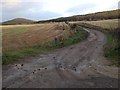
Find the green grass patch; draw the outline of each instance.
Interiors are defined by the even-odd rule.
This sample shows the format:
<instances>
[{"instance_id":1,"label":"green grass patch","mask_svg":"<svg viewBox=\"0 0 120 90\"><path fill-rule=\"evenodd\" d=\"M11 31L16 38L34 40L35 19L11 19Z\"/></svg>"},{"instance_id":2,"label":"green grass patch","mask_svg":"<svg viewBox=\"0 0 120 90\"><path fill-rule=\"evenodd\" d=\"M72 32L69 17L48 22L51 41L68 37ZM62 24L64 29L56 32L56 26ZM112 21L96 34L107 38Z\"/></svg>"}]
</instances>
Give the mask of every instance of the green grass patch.
<instances>
[{"instance_id":1,"label":"green grass patch","mask_svg":"<svg viewBox=\"0 0 120 90\"><path fill-rule=\"evenodd\" d=\"M3 51L2 60L2 64L4 65L13 63L17 61L19 60L17 59L20 59L31 56L36 56L38 54L43 53L47 51L53 49L51 48L46 48L46 46L35 46L33 47L29 47L16 50L12 50L4 52Z\"/></svg>"},{"instance_id":2,"label":"green grass patch","mask_svg":"<svg viewBox=\"0 0 120 90\"><path fill-rule=\"evenodd\" d=\"M83 40L88 36L86 31L82 30L80 31L79 31L72 37L66 40L65 40L63 45L66 46L77 43Z\"/></svg>"},{"instance_id":3,"label":"green grass patch","mask_svg":"<svg viewBox=\"0 0 120 90\"><path fill-rule=\"evenodd\" d=\"M114 65L119 66L120 66L120 54L118 52L120 49L120 43L119 45L120 41L118 41L117 37L113 35L112 34L107 32L108 33L105 33L107 37L107 42L104 47L104 49L105 53L104 51L105 57L106 57L113 62Z\"/></svg>"},{"instance_id":4,"label":"green grass patch","mask_svg":"<svg viewBox=\"0 0 120 90\"><path fill-rule=\"evenodd\" d=\"M49 42L45 44L40 46L41 45L36 46L23 48L19 49L15 50L17 49L13 50L11 50L4 52L3 51L2 60L2 64L4 65L11 64L19 60L20 59L31 56L35 56L39 54L44 53L48 51L53 50L59 48L60 48L74 44L79 42L85 39L87 39L85 38L89 35L88 34L87 32L83 30L78 27L76 28L77 30L77 32L71 37L63 41L63 42L62 46L61 43L54 44L56 43L52 42Z\"/></svg>"}]
</instances>

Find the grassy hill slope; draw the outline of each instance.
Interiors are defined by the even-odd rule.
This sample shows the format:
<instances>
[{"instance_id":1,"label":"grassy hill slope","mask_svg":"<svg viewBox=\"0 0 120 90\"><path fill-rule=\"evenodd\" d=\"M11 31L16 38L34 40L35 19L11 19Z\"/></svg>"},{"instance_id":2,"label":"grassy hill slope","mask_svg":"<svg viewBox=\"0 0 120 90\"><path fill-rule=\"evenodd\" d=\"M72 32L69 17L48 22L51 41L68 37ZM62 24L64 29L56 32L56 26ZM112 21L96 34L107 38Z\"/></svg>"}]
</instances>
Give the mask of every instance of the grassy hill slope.
<instances>
[{"instance_id":1,"label":"grassy hill slope","mask_svg":"<svg viewBox=\"0 0 120 90\"><path fill-rule=\"evenodd\" d=\"M23 18L15 18L17 19L13 19L8 21L2 22L2 25L8 25L21 24L31 24L35 22L35 21Z\"/></svg>"}]
</instances>

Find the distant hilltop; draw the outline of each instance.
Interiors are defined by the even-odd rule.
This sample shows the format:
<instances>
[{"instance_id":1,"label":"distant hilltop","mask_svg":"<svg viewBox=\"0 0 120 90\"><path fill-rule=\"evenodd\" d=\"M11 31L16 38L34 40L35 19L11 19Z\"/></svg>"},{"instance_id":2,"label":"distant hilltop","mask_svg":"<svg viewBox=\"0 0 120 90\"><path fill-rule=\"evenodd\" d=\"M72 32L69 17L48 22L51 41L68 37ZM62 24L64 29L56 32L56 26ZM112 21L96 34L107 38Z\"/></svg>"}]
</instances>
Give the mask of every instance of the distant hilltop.
<instances>
[{"instance_id":1,"label":"distant hilltop","mask_svg":"<svg viewBox=\"0 0 120 90\"><path fill-rule=\"evenodd\" d=\"M7 21L1 23L4 25L8 25L21 24L31 24L35 22L35 21L29 19L21 18L17 18Z\"/></svg>"}]
</instances>

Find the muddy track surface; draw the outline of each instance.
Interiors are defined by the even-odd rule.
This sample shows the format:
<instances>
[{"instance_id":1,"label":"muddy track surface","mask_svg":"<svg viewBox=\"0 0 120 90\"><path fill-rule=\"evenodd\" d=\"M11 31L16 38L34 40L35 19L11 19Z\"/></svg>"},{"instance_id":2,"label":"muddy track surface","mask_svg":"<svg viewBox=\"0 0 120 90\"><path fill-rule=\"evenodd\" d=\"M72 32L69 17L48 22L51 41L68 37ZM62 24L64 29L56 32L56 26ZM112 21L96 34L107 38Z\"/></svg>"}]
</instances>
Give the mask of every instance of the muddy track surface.
<instances>
[{"instance_id":1,"label":"muddy track surface","mask_svg":"<svg viewBox=\"0 0 120 90\"><path fill-rule=\"evenodd\" d=\"M89 35L87 39L84 41L80 43L59 49L53 51L43 55L41 55L37 57L32 58L28 58L17 63L13 65L5 66L3 66L3 88L117 88L118 86L118 68L116 67L110 66L110 62L104 58L103 53L103 47L106 41L106 38L104 34L98 31L94 30L87 29L83 28L88 31L89 31Z\"/></svg>"}]
</instances>

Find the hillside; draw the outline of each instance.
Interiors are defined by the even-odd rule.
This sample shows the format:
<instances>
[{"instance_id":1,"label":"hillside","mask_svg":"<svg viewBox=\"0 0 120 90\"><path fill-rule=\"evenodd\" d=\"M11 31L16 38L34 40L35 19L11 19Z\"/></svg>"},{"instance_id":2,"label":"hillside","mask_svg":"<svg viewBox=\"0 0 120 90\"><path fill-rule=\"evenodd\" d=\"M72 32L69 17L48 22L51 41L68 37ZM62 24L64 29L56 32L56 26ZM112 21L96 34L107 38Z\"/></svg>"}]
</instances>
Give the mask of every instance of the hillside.
<instances>
[{"instance_id":1,"label":"hillside","mask_svg":"<svg viewBox=\"0 0 120 90\"><path fill-rule=\"evenodd\" d=\"M118 10L107 11L94 13L83 15L78 15L67 17L62 17L60 18L47 20L41 21L36 22L36 23L49 22L56 22L69 21L91 21L95 20L93 21L100 20L113 19L115 19L120 18L119 13L120 15L120 9L116 9Z\"/></svg>"},{"instance_id":2,"label":"hillside","mask_svg":"<svg viewBox=\"0 0 120 90\"><path fill-rule=\"evenodd\" d=\"M32 20L27 19L23 18L17 18L15 19L11 19L13 20L6 21L1 24L5 25L9 25L20 24L30 24L35 22Z\"/></svg>"}]
</instances>

